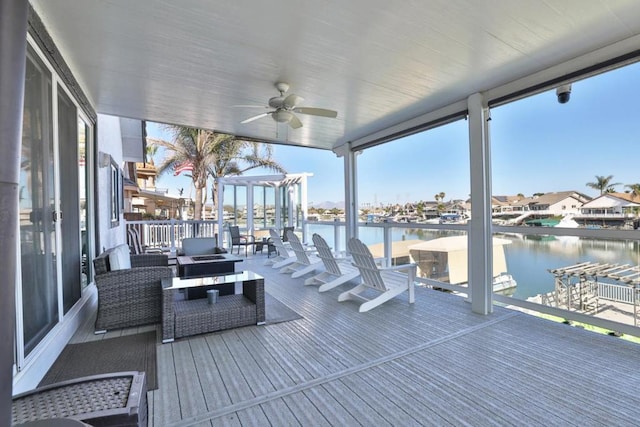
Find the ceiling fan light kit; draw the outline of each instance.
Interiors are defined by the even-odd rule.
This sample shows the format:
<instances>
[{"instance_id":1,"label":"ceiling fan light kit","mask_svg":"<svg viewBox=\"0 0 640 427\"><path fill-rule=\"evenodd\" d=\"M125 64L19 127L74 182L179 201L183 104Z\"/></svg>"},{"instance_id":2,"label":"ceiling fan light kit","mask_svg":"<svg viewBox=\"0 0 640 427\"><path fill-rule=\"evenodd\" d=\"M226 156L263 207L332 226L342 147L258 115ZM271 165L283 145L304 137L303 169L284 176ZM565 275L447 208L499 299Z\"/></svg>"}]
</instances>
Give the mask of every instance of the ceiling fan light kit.
<instances>
[{"instance_id":1,"label":"ceiling fan light kit","mask_svg":"<svg viewBox=\"0 0 640 427\"><path fill-rule=\"evenodd\" d=\"M291 112L284 110L278 110L272 113L272 118L277 122L283 123L287 122L287 123L291 120L293 115Z\"/></svg>"},{"instance_id":2,"label":"ceiling fan light kit","mask_svg":"<svg viewBox=\"0 0 640 427\"><path fill-rule=\"evenodd\" d=\"M279 96L273 97L268 100L268 107L258 106L261 108L273 108L274 110L245 119L240 123L244 124L259 119L270 114L274 121L281 123L287 123L294 129L302 127L302 123L293 112L322 117L334 118L337 117L337 111L311 107L297 107L305 99L295 94L285 95L289 88L288 84L283 82L279 82L275 84L276 89L280 92ZM246 106L238 106L241 107L248 107Z\"/></svg>"}]
</instances>

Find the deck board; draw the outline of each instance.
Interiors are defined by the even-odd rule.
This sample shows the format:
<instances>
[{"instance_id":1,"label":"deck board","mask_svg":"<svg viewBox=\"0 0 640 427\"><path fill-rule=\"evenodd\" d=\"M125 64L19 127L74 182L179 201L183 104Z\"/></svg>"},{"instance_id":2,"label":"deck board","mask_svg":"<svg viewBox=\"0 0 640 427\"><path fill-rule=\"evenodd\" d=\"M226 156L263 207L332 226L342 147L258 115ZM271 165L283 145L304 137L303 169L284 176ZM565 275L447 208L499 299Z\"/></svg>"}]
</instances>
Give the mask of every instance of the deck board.
<instances>
[{"instance_id":1,"label":"deck board","mask_svg":"<svg viewBox=\"0 0 640 427\"><path fill-rule=\"evenodd\" d=\"M302 319L263 326L252 326L181 339L169 344L158 344L158 390L148 392L150 425L154 427L172 426L309 425L470 425L632 425L640 418L640 407L635 404L640 376L640 345L553 322L498 306L487 316L476 315L461 297L417 287L415 304L409 305L404 294L366 313L359 313L357 302L337 303L337 296L354 284L347 284L321 294L315 286L303 286L305 277L294 279L262 264L265 255L245 259L241 268L254 270L264 276L266 291L301 315ZM77 342L146 331L155 326L140 327L95 336L91 319L72 339Z\"/></svg>"},{"instance_id":2,"label":"deck board","mask_svg":"<svg viewBox=\"0 0 640 427\"><path fill-rule=\"evenodd\" d=\"M198 339L189 340L195 363L198 368L198 377L208 410L216 409L231 404L231 399L225 387L219 387L223 382L222 378L217 368L215 363L212 363L212 354L207 341L203 336Z\"/></svg>"},{"instance_id":3,"label":"deck board","mask_svg":"<svg viewBox=\"0 0 640 427\"><path fill-rule=\"evenodd\" d=\"M299 421L295 417L294 413L290 409L283 399L276 399L260 405L271 425L278 426L283 426L298 425Z\"/></svg>"},{"instance_id":4,"label":"deck board","mask_svg":"<svg viewBox=\"0 0 640 427\"><path fill-rule=\"evenodd\" d=\"M188 378L193 379L198 381L178 381L177 385L181 416L183 418L191 417L208 410L202 388L200 384L199 377L191 346L189 341L180 341L172 343L174 358L175 374L177 379Z\"/></svg>"},{"instance_id":5,"label":"deck board","mask_svg":"<svg viewBox=\"0 0 640 427\"><path fill-rule=\"evenodd\" d=\"M174 366L173 345L159 345L157 349L157 366L158 383L159 389L148 392L148 400L153 400L153 406L154 412L149 414L149 418L153 418L154 426L167 426L181 419L181 415L176 373Z\"/></svg>"}]
</instances>

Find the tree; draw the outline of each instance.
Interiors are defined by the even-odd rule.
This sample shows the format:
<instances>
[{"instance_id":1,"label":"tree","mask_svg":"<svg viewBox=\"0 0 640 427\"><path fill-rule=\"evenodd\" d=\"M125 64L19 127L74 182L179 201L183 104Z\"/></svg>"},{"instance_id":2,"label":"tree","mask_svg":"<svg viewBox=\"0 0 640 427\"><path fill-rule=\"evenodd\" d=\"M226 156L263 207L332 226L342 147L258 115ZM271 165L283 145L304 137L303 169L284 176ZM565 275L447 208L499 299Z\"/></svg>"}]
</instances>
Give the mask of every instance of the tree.
<instances>
[{"instance_id":1,"label":"tree","mask_svg":"<svg viewBox=\"0 0 640 427\"><path fill-rule=\"evenodd\" d=\"M154 144L155 143L151 143L146 145L145 161L151 165L155 166L154 160L156 160L154 158L157 153L158 149L158 145Z\"/></svg>"},{"instance_id":2,"label":"tree","mask_svg":"<svg viewBox=\"0 0 640 427\"><path fill-rule=\"evenodd\" d=\"M437 205L436 209L440 215L445 209L445 205L441 202L443 202L445 197L445 192L440 192L434 196L436 203L437 201Z\"/></svg>"},{"instance_id":3,"label":"tree","mask_svg":"<svg viewBox=\"0 0 640 427\"><path fill-rule=\"evenodd\" d=\"M227 176L241 175L248 170L262 167L281 173L286 173L285 169L272 158L272 146L265 144L239 139L232 135L224 134L211 131L181 126L166 125L165 129L172 134L172 141L166 141L154 139L149 141L164 148L169 152L167 156L158 168L158 176L179 167L189 169L195 189L195 196L194 219L202 219L203 193L206 189L208 177L217 178ZM216 204L217 185L214 180L213 195L213 204L215 212Z\"/></svg>"},{"instance_id":4,"label":"tree","mask_svg":"<svg viewBox=\"0 0 640 427\"><path fill-rule=\"evenodd\" d=\"M637 184L631 184L625 185L625 187L630 189L633 196L633 198L635 198L640 197L640 183L635 183Z\"/></svg>"},{"instance_id":5,"label":"tree","mask_svg":"<svg viewBox=\"0 0 640 427\"><path fill-rule=\"evenodd\" d=\"M610 193L615 191L614 187L621 184L619 183L611 183L612 179L613 179L613 175L606 176L596 176L596 182L589 182L585 185L593 189L599 190L601 195L605 193Z\"/></svg>"}]
</instances>

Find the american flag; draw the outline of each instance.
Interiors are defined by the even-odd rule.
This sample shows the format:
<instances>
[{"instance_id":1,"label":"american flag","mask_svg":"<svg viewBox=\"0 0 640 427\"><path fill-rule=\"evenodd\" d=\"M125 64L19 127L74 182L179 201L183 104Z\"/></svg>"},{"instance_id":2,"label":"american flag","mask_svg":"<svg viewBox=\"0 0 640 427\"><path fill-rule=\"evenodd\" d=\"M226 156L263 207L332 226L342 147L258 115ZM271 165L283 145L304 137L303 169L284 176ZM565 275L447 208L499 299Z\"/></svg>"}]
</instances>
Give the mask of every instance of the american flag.
<instances>
[{"instance_id":1,"label":"american flag","mask_svg":"<svg viewBox=\"0 0 640 427\"><path fill-rule=\"evenodd\" d=\"M189 161L179 164L175 165L174 170L174 176L178 176L179 175L183 172L192 171L193 169L193 164Z\"/></svg>"}]
</instances>

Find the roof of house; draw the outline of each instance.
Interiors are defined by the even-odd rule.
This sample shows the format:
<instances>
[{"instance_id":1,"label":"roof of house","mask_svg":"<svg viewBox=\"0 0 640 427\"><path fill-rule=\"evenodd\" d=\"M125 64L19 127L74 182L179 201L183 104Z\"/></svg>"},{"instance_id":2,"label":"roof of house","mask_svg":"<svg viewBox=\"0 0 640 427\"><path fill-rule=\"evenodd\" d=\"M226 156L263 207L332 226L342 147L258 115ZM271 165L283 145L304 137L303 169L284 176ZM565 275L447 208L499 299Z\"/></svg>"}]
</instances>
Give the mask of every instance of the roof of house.
<instances>
[{"instance_id":1,"label":"roof of house","mask_svg":"<svg viewBox=\"0 0 640 427\"><path fill-rule=\"evenodd\" d=\"M531 205L552 205L560 202L568 198L572 198L582 203L585 203L591 199L584 194L574 191L564 191L560 192L554 192L546 193L542 195L534 197L527 197L511 204L514 206Z\"/></svg>"},{"instance_id":2,"label":"roof of house","mask_svg":"<svg viewBox=\"0 0 640 427\"><path fill-rule=\"evenodd\" d=\"M634 195L630 193L605 193L583 205L582 208L603 208L619 206L629 207L640 206L640 197Z\"/></svg>"}]
</instances>

